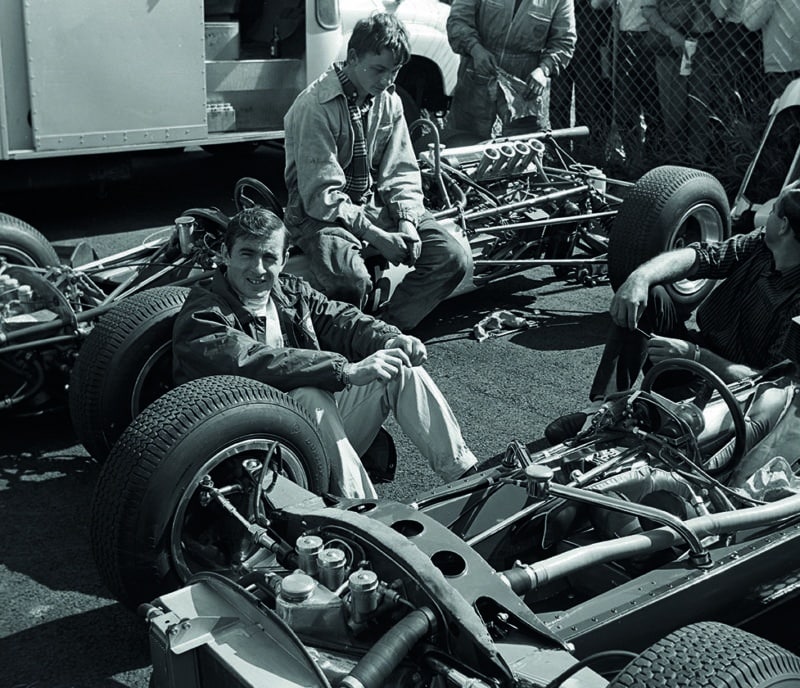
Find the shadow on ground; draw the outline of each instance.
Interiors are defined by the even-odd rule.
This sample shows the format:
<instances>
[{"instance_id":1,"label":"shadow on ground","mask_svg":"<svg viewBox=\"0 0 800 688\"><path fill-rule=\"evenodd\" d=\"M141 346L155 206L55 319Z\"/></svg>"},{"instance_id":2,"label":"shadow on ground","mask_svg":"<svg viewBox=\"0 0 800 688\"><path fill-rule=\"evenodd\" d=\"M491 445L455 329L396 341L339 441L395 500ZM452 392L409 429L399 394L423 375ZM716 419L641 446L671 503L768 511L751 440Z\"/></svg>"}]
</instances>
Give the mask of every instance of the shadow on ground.
<instances>
[{"instance_id":1,"label":"shadow on ground","mask_svg":"<svg viewBox=\"0 0 800 688\"><path fill-rule=\"evenodd\" d=\"M0 491L3 514L3 526L0 537L3 564L11 571L22 574L51 590L67 590L92 595L103 595L104 591L96 579L88 541L88 522L92 493L99 465L76 443L66 413L52 413L37 418L17 419L12 432L9 420L3 426L8 441L0 454ZM87 569L93 573L86 576Z\"/></svg>"},{"instance_id":2,"label":"shadow on ground","mask_svg":"<svg viewBox=\"0 0 800 688\"><path fill-rule=\"evenodd\" d=\"M544 269L505 277L474 291L448 300L439 305L413 333L430 344L461 339L474 339L473 328L485 317L498 310L509 310L529 321L531 329L517 333L501 332L500 336L510 337L515 344L545 351L560 349L585 348L603 343L608 322L608 316L603 308L598 309L593 303L587 308L582 305L587 301L597 302L599 293L605 294L607 290L588 287L548 275ZM562 310L549 309L543 305L567 296L576 307Z\"/></svg>"},{"instance_id":3,"label":"shadow on ground","mask_svg":"<svg viewBox=\"0 0 800 688\"><path fill-rule=\"evenodd\" d=\"M121 682L109 677L134 671L148 673L149 651L144 621L116 603L55 619L0 639L0 656L4 657L3 673L14 688L107 688L130 685L127 681ZM90 655L91 663L85 660Z\"/></svg>"}]
</instances>

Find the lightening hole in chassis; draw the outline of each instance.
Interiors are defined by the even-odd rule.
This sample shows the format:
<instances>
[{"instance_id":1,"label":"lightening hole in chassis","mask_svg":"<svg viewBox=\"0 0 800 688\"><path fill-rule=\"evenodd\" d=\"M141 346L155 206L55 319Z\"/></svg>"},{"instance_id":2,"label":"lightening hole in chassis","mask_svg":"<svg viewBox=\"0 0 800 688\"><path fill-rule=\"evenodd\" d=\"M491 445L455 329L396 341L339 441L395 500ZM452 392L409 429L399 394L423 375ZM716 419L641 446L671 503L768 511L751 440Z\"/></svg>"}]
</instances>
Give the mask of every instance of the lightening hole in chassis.
<instances>
[{"instance_id":1,"label":"lightening hole in chassis","mask_svg":"<svg viewBox=\"0 0 800 688\"><path fill-rule=\"evenodd\" d=\"M425 528L423 524L417 521L405 519L405 520L396 521L390 526L399 533L409 538L421 534Z\"/></svg>"},{"instance_id":2,"label":"lightening hole in chassis","mask_svg":"<svg viewBox=\"0 0 800 688\"><path fill-rule=\"evenodd\" d=\"M465 574L467 567L466 561L458 554L454 552L446 550L442 550L431 555L431 561L442 573L446 577L454 578Z\"/></svg>"}]
</instances>

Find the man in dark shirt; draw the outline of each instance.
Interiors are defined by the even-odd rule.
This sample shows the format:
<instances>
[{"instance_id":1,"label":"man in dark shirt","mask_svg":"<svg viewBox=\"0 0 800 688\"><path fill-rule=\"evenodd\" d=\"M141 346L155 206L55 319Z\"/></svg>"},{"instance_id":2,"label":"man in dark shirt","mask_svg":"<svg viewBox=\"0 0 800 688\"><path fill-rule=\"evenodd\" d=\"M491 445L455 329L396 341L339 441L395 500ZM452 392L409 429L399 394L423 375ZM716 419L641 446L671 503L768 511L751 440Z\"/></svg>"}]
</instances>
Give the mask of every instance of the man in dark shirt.
<instances>
[{"instance_id":1,"label":"man in dark shirt","mask_svg":"<svg viewBox=\"0 0 800 688\"><path fill-rule=\"evenodd\" d=\"M590 392L590 399L597 400L612 392L626 390L632 386L643 366L671 358L685 358L701 362L728 383L752 375L783 358L781 352L791 318L800 314L800 183L782 190L764 227L745 235L737 235L719 243L697 243L659 255L635 269L614 295L610 308L613 325ZM722 280L700 305L696 315L697 329L689 329L680 312L662 285L684 278L710 278Z\"/></svg>"},{"instance_id":2,"label":"man in dark shirt","mask_svg":"<svg viewBox=\"0 0 800 688\"><path fill-rule=\"evenodd\" d=\"M799 182L783 189L764 226L748 234L736 235L723 242L700 242L656 256L635 269L616 292L610 306L612 325L590 391L591 406L587 410L562 416L546 426L545 436L553 445L572 436L584 425L591 410L610 394L631 389L642 370L667 359L682 358L700 362L728 383L748 377L786 357L782 353L792 317L800 315L800 186ZM687 327L686 312L674 303L663 285L685 278L709 278L722 280L699 306L696 315L697 329Z\"/></svg>"}]
</instances>

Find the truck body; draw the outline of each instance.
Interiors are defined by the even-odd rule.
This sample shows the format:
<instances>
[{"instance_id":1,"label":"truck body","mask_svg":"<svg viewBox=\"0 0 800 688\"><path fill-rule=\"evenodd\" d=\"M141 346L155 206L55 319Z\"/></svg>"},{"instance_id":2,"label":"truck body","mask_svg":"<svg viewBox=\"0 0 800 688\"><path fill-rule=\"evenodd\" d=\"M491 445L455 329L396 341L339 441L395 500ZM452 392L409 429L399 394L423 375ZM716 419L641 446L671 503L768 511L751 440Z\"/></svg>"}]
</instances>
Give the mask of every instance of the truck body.
<instances>
[{"instance_id":1,"label":"truck body","mask_svg":"<svg viewBox=\"0 0 800 688\"><path fill-rule=\"evenodd\" d=\"M231 144L250 145L283 137L283 116L298 93L336 59L342 59L353 23L375 10L395 11L404 20L412 38L413 58L397 79L405 102L442 110L454 85L458 60L447 44L445 24L449 6L437 0L402 0L393 3L376 0L152 0L134 3L123 0L4 0L0 7L0 191L45 182L45 160L68 160L71 171L79 168L81 155L119 175L124 154L157 149Z\"/></svg>"}]
</instances>

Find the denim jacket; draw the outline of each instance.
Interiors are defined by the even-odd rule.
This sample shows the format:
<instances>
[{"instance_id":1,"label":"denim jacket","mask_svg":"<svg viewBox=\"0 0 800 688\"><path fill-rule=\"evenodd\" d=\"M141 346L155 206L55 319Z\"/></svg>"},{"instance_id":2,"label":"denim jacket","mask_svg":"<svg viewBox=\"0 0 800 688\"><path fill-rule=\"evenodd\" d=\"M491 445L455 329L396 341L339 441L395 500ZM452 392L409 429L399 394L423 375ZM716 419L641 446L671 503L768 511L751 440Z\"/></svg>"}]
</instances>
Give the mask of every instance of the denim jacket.
<instances>
[{"instance_id":1,"label":"denim jacket","mask_svg":"<svg viewBox=\"0 0 800 688\"><path fill-rule=\"evenodd\" d=\"M386 230L395 230L399 219L409 219L416 224L424 212L421 177L403 114L402 104L392 85L375 97L367 120L366 143L370 171L375 184L375 193L372 201L364 205L354 204L343 190L345 182L344 171L352 159L354 134L345 96L335 70L331 67L299 95L284 118L286 163L285 176L288 193L285 222L293 237L315 231L324 226L340 225L360 239L370 224L375 224Z\"/></svg>"}]
</instances>

